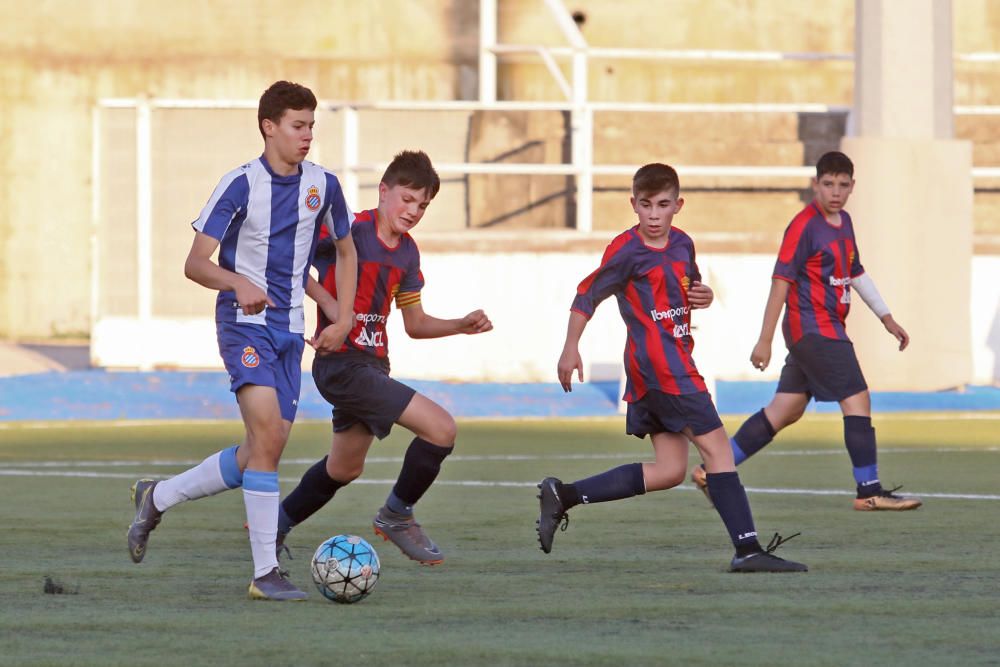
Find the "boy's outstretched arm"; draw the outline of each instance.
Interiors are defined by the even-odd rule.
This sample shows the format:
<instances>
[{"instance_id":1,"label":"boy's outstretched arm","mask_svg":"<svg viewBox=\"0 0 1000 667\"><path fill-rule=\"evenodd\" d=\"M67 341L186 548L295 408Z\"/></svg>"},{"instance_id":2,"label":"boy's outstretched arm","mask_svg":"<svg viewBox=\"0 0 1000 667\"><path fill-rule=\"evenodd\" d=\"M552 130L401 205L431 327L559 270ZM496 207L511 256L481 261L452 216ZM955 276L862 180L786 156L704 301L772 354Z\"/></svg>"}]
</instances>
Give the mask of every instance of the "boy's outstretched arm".
<instances>
[{"instance_id":1,"label":"boy's outstretched arm","mask_svg":"<svg viewBox=\"0 0 1000 667\"><path fill-rule=\"evenodd\" d=\"M899 343L899 351L905 350L909 342L909 336L903 327L895 321L891 314L887 314L880 318L887 331L895 337Z\"/></svg>"},{"instance_id":2,"label":"boy's outstretched arm","mask_svg":"<svg viewBox=\"0 0 1000 667\"><path fill-rule=\"evenodd\" d=\"M461 318L453 319L442 319L431 316L424 312L421 303L417 302L402 308L402 312L405 330L410 337L416 339L436 338L459 334L476 334L490 331L493 327L492 323L483 310L476 310Z\"/></svg>"},{"instance_id":3,"label":"boy's outstretched arm","mask_svg":"<svg viewBox=\"0 0 1000 667\"><path fill-rule=\"evenodd\" d=\"M357 283L357 255L352 236L350 233L334 242L337 257L335 269L336 290L339 298L335 299L319 285L311 286L310 282L316 283L310 276L306 284L307 294L317 302L333 323L321 331L318 336L306 341L321 354L327 354L340 348L351 330L353 322L353 307ZM337 308L333 318L327 311L327 308ZM330 299L325 299L316 292L316 287Z\"/></svg>"},{"instance_id":4,"label":"boy's outstretched arm","mask_svg":"<svg viewBox=\"0 0 1000 667\"><path fill-rule=\"evenodd\" d=\"M770 360L772 342L780 315L785 303L791 283L778 278L772 278L772 283L765 308L760 335L758 341L754 347L750 359L753 366L761 371L766 369Z\"/></svg>"},{"instance_id":5,"label":"boy's outstretched arm","mask_svg":"<svg viewBox=\"0 0 1000 667\"><path fill-rule=\"evenodd\" d=\"M579 350L579 341L588 322L588 318L578 311L571 311L569 319L564 347L558 362L557 368L558 378L561 385L565 392L571 392L573 371L577 371L578 379L581 383L584 379L582 359Z\"/></svg>"},{"instance_id":6,"label":"boy's outstretched arm","mask_svg":"<svg viewBox=\"0 0 1000 667\"><path fill-rule=\"evenodd\" d=\"M307 295L315 301L326 317L332 324L339 320L339 302L309 274L305 289ZM329 336L334 336L336 331L332 330L327 338L322 335L325 330L305 341L320 354L328 354L335 351L339 346L333 347ZM326 329L333 329L329 325Z\"/></svg>"},{"instance_id":7,"label":"boy's outstretched arm","mask_svg":"<svg viewBox=\"0 0 1000 667\"><path fill-rule=\"evenodd\" d=\"M335 323L339 318L339 303L312 275L308 275L307 281L305 289L306 295L310 297L319 307L330 322Z\"/></svg>"},{"instance_id":8,"label":"boy's outstretched arm","mask_svg":"<svg viewBox=\"0 0 1000 667\"><path fill-rule=\"evenodd\" d=\"M851 286L865 302L875 315L880 319L887 331L895 337L899 343L899 351L903 350L908 346L909 337L906 331L893 318L888 307L883 299L869 274L866 272L852 278Z\"/></svg>"}]
</instances>

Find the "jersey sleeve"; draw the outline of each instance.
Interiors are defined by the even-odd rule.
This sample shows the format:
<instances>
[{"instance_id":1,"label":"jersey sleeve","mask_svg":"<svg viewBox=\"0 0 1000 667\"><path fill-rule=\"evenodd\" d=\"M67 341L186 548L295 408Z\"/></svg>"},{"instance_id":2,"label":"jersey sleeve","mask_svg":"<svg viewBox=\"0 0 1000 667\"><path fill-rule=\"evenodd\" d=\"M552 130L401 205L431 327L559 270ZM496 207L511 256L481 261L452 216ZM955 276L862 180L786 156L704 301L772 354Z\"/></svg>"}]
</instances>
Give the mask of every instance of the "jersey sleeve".
<instances>
[{"instance_id":1,"label":"jersey sleeve","mask_svg":"<svg viewBox=\"0 0 1000 667\"><path fill-rule=\"evenodd\" d=\"M232 222L242 215L246 215L249 199L249 180L245 171L241 168L233 171L223 177L197 219L191 225L196 231L204 233L219 241L223 239Z\"/></svg>"},{"instance_id":2,"label":"jersey sleeve","mask_svg":"<svg viewBox=\"0 0 1000 667\"><path fill-rule=\"evenodd\" d=\"M338 240L348 236L354 216L347 206L340 183L336 176L330 172L326 172L327 197L328 205L322 217L323 224L332 238Z\"/></svg>"},{"instance_id":3,"label":"jersey sleeve","mask_svg":"<svg viewBox=\"0 0 1000 667\"><path fill-rule=\"evenodd\" d=\"M865 270L860 260L860 253L853 228L853 221L851 221L850 236L851 247L849 261L849 274L851 278L855 278L864 274Z\"/></svg>"},{"instance_id":4,"label":"jersey sleeve","mask_svg":"<svg viewBox=\"0 0 1000 667\"><path fill-rule=\"evenodd\" d=\"M420 260L419 251L414 243L412 247L413 259L405 274L401 278L399 290L395 297L396 307L402 309L416 304L420 302L420 293L425 283L424 278L420 269Z\"/></svg>"},{"instance_id":5,"label":"jersey sleeve","mask_svg":"<svg viewBox=\"0 0 1000 667\"><path fill-rule=\"evenodd\" d=\"M696 260L696 253L693 241L690 241L690 270L691 274L690 277L692 281L702 282L702 276Z\"/></svg>"},{"instance_id":6,"label":"jersey sleeve","mask_svg":"<svg viewBox=\"0 0 1000 667\"><path fill-rule=\"evenodd\" d=\"M793 221L786 229L772 276L790 282L795 282L800 271L811 254L810 250L811 238L809 230L809 221L805 217Z\"/></svg>"},{"instance_id":7,"label":"jersey sleeve","mask_svg":"<svg viewBox=\"0 0 1000 667\"><path fill-rule=\"evenodd\" d=\"M598 305L608 297L624 288L629 278L627 259L626 243L619 243L617 239L606 248L599 267L582 281L577 288L577 294L572 303L571 310L578 312L590 319L593 315Z\"/></svg>"}]
</instances>

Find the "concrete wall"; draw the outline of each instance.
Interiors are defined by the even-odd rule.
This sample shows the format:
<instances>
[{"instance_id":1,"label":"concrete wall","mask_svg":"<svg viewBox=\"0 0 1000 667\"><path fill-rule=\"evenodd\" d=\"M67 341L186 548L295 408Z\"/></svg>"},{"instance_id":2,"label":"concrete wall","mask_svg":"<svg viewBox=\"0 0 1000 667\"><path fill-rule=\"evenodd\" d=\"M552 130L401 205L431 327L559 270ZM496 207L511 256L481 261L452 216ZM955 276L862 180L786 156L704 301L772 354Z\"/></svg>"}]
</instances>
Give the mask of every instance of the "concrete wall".
<instances>
[{"instance_id":1,"label":"concrete wall","mask_svg":"<svg viewBox=\"0 0 1000 667\"><path fill-rule=\"evenodd\" d=\"M439 317L458 317L477 308L486 309L496 328L488 334L413 341L405 335L399 314L391 315L388 326L390 355L394 374L400 377L443 380L521 382L554 381L556 364L564 339L569 310L577 283L599 264L601 250L585 253L495 253L490 255L422 252L422 269L427 283L421 298L426 312ZM776 379L785 355L780 332L775 337L771 367L763 374L751 368L748 359L758 335L774 262L774 255L739 255L700 253L699 264L705 280L714 290L717 298L711 309L695 312L692 321L696 341L695 358L702 373L726 380ZM94 333L95 364L133 368L152 353L155 367L219 368L210 300L207 296L203 317L160 321L154 331L144 331L132 320L107 320ZM1000 255L975 257L972 265L971 298L973 384L1000 383ZM620 373L625 332L613 298L601 305L584 334L581 346L587 379L616 379ZM880 366L883 358L897 358L896 341L884 331L874 333L875 346L867 346L861 357L862 368ZM898 322L914 331L926 316L921 305L906 303L889 303ZM859 327L854 323L875 318L859 298L848 320L849 333ZM898 389L893 374L869 375L868 380L873 389ZM906 355L918 355L929 339L915 336ZM314 312L307 308L307 330L313 330ZM868 267L878 281L878 265L870 262ZM308 368L312 360L308 348L303 367Z\"/></svg>"},{"instance_id":2,"label":"concrete wall","mask_svg":"<svg viewBox=\"0 0 1000 667\"><path fill-rule=\"evenodd\" d=\"M99 98L140 96L254 99L275 78L306 82L324 99L380 100L393 99L441 100L474 98L477 90L478 3L473 0L303 0L288 8L259 0L173 0L107 0L91 3L51 0L38 3L0 2L0 314L0 338L87 337L90 333L91 265L91 113ZM850 52L853 47L853 0L807 3L766 0L674 0L654 3L636 0L580 0L566 5L587 15L581 29L594 46ZM599 101L803 101L849 104L852 96L849 63L773 63L769 64L593 62L589 76L591 97ZM811 150L797 117L715 117L626 115L602 118L597 114L595 150L599 160L627 164L657 159L692 164L809 163ZM161 157L156 225L163 226L157 271L169 273L162 300L168 315L180 315L186 287L177 260L191 239L187 224L203 203L221 172L260 150L252 113L237 114L195 153L178 150L178 137L190 139L205 121L175 115L161 145L174 152ZM523 150L530 160L555 161L566 142L564 123L542 118L504 132L505 118L484 123L465 117L386 113L366 124L360 142L364 160L385 160L405 145L422 145L437 159L496 158L511 150ZM448 181L423 230L461 230L467 226L564 227L573 212L566 179L553 177L496 182L483 178ZM738 189L720 191L718 182L684 183L714 190L687 214L717 231L757 234L768 248L799 200L795 185L783 184L781 192L746 192L761 184L740 183ZM118 226L105 279L127 282L131 267L129 227L134 221L133 174L114 168L103 180L103 201L116 203L110 222ZM989 0L954 0L956 52L999 50L1000 3ZM500 38L505 41L564 44L541 0L499 0ZM560 99L548 73L535 60L505 59L498 82L501 99ZM955 99L958 104L996 104L1000 66L957 62ZM973 139L975 164L1000 165L1000 133L995 119L960 119L956 122L958 137ZM613 229L627 179L598 179L594 218L599 229ZM976 234L1000 238L1000 188L976 193ZM124 120L113 130L107 155L127 165L133 158L134 129ZM335 162L339 148L335 119L321 133L314 160ZM110 310L125 313L131 306L126 294Z\"/></svg>"},{"instance_id":3,"label":"concrete wall","mask_svg":"<svg viewBox=\"0 0 1000 667\"><path fill-rule=\"evenodd\" d=\"M368 3L351 0L303 0L287 6L269 2L121 0L82 3L71 0L52 0L42 3L0 2L0 227L0 338L87 336L90 328L91 146L91 111L99 98L146 95L164 97L254 99L272 82L283 77L309 85L323 99L458 99L476 95L479 4L455 0L384 0ZM247 112L232 131L249 139L254 155L261 150L253 112ZM197 213L221 172L200 183L203 194L189 202L188 210ZM125 211L132 193L121 187L112 195L125 198ZM183 171L184 156L179 156L170 178ZM189 211L179 222L179 230L193 217ZM179 232L190 244L190 229ZM243 154L226 169L248 158Z\"/></svg>"}]
</instances>

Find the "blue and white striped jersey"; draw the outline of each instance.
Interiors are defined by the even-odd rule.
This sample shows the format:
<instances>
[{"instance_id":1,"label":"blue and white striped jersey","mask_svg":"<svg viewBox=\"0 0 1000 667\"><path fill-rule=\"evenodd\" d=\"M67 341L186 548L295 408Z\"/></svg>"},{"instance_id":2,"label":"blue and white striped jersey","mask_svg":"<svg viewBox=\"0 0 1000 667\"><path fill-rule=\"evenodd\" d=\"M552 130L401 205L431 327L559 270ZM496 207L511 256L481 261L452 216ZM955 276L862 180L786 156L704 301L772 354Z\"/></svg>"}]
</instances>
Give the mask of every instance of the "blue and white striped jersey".
<instances>
[{"instance_id":1,"label":"blue and white striped jersey","mask_svg":"<svg viewBox=\"0 0 1000 667\"><path fill-rule=\"evenodd\" d=\"M215 320L222 322L255 323L304 334L303 301L308 270L312 263L321 226L326 223L337 240L348 235L354 217L346 205L341 187L335 175L313 163L304 160L297 175L279 176L274 174L263 156L224 175L196 222L191 223L194 229L220 241L219 266L245 276L266 292L275 305L256 315L244 315L232 291L219 292Z\"/></svg>"}]
</instances>

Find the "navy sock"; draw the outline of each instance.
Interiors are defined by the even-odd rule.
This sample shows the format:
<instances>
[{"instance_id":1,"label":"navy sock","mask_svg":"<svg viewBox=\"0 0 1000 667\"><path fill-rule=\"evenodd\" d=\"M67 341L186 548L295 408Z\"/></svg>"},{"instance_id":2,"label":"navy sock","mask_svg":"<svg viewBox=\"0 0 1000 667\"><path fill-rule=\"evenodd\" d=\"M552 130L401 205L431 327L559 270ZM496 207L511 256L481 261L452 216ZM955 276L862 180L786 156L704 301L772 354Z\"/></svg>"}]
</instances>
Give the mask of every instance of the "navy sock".
<instances>
[{"instance_id":1,"label":"navy sock","mask_svg":"<svg viewBox=\"0 0 1000 667\"><path fill-rule=\"evenodd\" d=\"M405 454L401 471L389 498L398 509L390 506L389 509L402 514L412 514L412 507L424 494L436 478L444 460L452 451L453 447L443 447L417 437L413 439Z\"/></svg>"},{"instance_id":2,"label":"navy sock","mask_svg":"<svg viewBox=\"0 0 1000 667\"><path fill-rule=\"evenodd\" d=\"M604 502L627 498L645 493L645 482L641 463L630 463L604 472L563 486L564 493L560 495L566 509L580 503L586 504Z\"/></svg>"},{"instance_id":3,"label":"navy sock","mask_svg":"<svg viewBox=\"0 0 1000 667\"><path fill-rule=\"evenodd\" d=\"M347 484L333 479L327 473L326 466L327 458L326 456L306 471L297 486L282 502L279 508L279 532L287 533L292 527L303 521L321 508L332 499L338 489Z\"/></svg>"},{"instance_id":4,"label":"navy sock","mask_svg":"<svg viewBox=\"0 0 1000 667\"><path fill-rule=\"evenodd\" d=\"M853 472L857 485L857 497L862 498L880 494L882 489L878 476L876 439L875 430L871 425L871 417L857 416L844 416L844 432L845 442L853 468Z\"/></svg>"},{"instance_id":5,"label":"navy sock","mask_svg":"<svg viewBox=\"0 0 1000 667\"><path fill-rule=\"evenodd\" d=\"M745 421L730 440L733 451L735 462L738 465L770 443L776 432L768 420L762 408Z\"/></svg>"},{"instance_id":6,"label":"navy sock","mask_svg":"<svg viewBox=\"0 0 1000 667\"><path fill-rule=\"evenodd\" d=\"M708 487L712 500L730 535L733 544L740 556L761 550L747 496L736 471L720 473L707 473Z\"/></svg>"}]
</instances>

